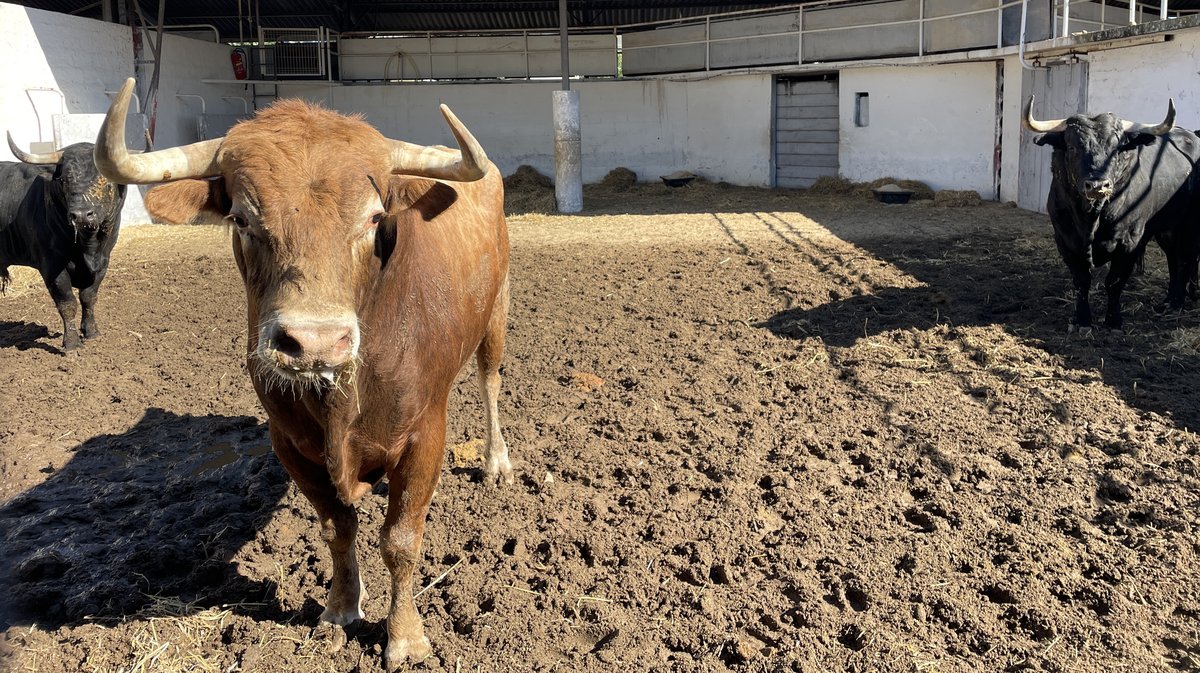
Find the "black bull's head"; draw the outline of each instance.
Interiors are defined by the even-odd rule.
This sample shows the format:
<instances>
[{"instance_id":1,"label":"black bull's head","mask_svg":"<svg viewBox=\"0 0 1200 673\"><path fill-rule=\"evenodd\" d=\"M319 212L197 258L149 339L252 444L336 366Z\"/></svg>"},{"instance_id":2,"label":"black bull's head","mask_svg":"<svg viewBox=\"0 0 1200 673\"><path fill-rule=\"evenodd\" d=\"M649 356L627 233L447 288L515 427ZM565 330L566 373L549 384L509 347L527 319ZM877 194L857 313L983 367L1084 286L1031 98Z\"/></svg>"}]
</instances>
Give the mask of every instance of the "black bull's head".
<instances>
[{"instance_id":1,"label":"black bull's head","mask_svg":"<svg viewBox=\"0 0 1200 673\"><path fill-rule=\"evenodd\" d=\"M1030 130L1042 134L1033 139L1037 145L1049 145L1066 153L1065 174L1054 177L1066 180L1071 189L1092 205L1103 204L1125 185L1130 177L1136 153L1128 151L1153 142L1158 137L1166 134L1174 127L1175 109L1173 102L1169 100L1167 116L1163 122L1154 125L1125 121L1110 113L1104 113L1091 117L1079 114L1063 119L1039 121L1033 117L1032 110L1035 97L1031 95L1024 108L1022 117L1023 125Z\"/></svg>"},{"instance_id":2,"label":"black bull's head","mask_svg":"<svg viewBox=\"0 0 1200 673\"><path fill-rule=\"evenodd\" d=\"M77 143L56 151L45 153L26 152L15 145L10 132L8 139L10 150L21 162L37 165L53 166L52 186L49 192L59 211L65 213L68 221L77 231L94 232L105 226L111 226L117 209L121 207L126 187L109 181L102 175L96 166L93 155L94 146L90 143Z\"/></svg>"}]
</instances>

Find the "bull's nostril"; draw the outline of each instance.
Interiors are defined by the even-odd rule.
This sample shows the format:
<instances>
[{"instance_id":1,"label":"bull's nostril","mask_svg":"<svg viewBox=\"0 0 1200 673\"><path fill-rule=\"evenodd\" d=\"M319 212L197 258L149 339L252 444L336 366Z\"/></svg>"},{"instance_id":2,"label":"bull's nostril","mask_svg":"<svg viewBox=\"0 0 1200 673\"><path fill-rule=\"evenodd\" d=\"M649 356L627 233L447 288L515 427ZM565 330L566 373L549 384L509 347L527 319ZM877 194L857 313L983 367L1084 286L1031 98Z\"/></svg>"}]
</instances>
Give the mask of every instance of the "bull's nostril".
<instances>
[{"instance_id":1,"label":"bull's nostril","mask_svg":"<svg viewBox=\"0 0 1200 673\"><path fill-rule=\"evenodd\" d=\"M351 335L348 330L344 335L335 342L332 347L330 353L332 358L337 359L345 357L350 353L352 345Z\"/></svg>"},{"instance_id":2,"label":"bull's nostril","mask_svg":"<svg viewBox=\"0 0 1200 673\"><path fill-rule=\"evenodd\" d=\"M300 342L286 332L281 331L276 334L272 341L275 350L288 357L294 358L298 358L303 355L304 349Z\"/></svg>"}]
</instances>

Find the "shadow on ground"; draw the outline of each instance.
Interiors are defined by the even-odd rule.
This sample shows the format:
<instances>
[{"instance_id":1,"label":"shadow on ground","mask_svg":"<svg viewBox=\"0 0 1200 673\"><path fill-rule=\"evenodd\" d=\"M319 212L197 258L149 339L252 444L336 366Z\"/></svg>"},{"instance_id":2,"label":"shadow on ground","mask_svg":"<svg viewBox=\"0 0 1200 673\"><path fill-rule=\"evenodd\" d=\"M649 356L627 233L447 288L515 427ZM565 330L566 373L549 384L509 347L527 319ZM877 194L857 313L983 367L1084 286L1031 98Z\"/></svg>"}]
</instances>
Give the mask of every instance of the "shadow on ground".
<instances>
[{"instance_id":1,"label":"shadow on ground","mask_svg":"<svg viewBox=\"0 0 1200 673\"><path fill-rule=\"evenodd\" d=\"M1158 314L1151 308L1166 295L1165 261L1157 248L1148 249L1146 275L1132 279L1122 299L1126 324L1123 333L1109 333L1100 328L1086 337L1066 333L1073 302L1069 276L1054 247L1047 221L1045 230L1010 226L986 226L988 209L998 213L1002 206L990 205L971 214L969 219L986 224L973 229L950 231L920 224L921 213L914 212L915 228L868 234L862 227L841 223L835 213L808 213L838 237L916 279L917 287L873 287L853 261L828 266L826 273L843 276L848 290L814 306L789 306L760 324L776 334L796 338L819 334L827 346L845 347L892 330L926 330L941 324L952 328L997 325L1023 342L1060 358L1067 369L1096 374L1134 407L1170 416L1180 428L1200 428L1200 386L1194 385L1200 364L1196 349L1180 343L1198 322L1192 313ZM797 257L812 261L838 258L830 245L805 236L784 216L767 213L757 215ZM1107 269L1094 272L1093 311L1099 325L1105 301L1100 282ZM981 367L988 367L994 354L983 348L971 355Z\"/></svg>"},{"instance_id":2,"label":"shadow on ground","mask_svg":"<svg viewBox=\"0 0 1200 673\"><path fill-rule=\"evenodd\" d=\"M229 559L266 524L287 489L288 477L271 454L265 424L250 416L190 416L151 407L134 427L122 434L97 436L75 447L73 458L42 483L0 506L0 583L5 597L0 602L0 631L13 624L36 624L48 629L90 621L118 621L134 615L163 597L197 609L213 605L244 603L266 597L272 588L240 576Z\"/></svg>"}]
</instances>

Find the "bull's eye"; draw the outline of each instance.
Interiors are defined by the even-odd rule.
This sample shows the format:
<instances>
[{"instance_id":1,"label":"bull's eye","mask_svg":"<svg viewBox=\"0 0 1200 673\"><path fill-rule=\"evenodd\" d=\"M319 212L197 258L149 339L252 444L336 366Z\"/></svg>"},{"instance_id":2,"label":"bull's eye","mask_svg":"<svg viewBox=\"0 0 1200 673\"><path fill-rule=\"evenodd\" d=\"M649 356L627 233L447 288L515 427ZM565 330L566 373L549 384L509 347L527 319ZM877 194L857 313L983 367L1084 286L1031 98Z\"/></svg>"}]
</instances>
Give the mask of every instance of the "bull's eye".
<instances>
[{"instance_id":1,"label":"bull's eye","mask_svg":"<svg viewBox=\"0 0 1200 673\"><path fill-rule=\"evenodd\" d=\"M248 225L247 220L242 216L238 214L231 214L227 216L227 219L235 225L239 229L245 229Z\"/></svg>"},{"instance_id":2,"label":"bull's eye","mask_svg":"<svg viewBox=\"0 0 1200 673\"><path fill-rule=\"evenodd\" d=\"M382 221L383 217L383 213L375 213L370 219L370 224L378 225Z\"/></svg>"}]
</instances>

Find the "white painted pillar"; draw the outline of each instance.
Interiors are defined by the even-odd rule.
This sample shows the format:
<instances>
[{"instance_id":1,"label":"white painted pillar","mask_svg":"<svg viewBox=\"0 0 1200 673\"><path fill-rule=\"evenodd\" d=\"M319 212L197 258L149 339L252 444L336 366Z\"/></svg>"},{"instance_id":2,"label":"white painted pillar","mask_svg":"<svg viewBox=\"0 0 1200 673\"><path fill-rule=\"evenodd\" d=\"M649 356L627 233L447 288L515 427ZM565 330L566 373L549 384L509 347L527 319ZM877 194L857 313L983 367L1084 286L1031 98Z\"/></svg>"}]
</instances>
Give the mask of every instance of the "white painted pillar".
<instances>
[{"instance_id":1,"label":"white painted pillar","mask_svg":"<svg viewBox=\"0 0 1200 673\"><path fill-rule=\"evenodd\" d=\"M555 146L555 193L558 212L569 213L579 212L583 209L581 150L580 110L579 91L559 90L553 92L553 115Z\"/></svg>"}]
</instances>

